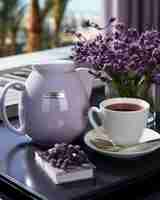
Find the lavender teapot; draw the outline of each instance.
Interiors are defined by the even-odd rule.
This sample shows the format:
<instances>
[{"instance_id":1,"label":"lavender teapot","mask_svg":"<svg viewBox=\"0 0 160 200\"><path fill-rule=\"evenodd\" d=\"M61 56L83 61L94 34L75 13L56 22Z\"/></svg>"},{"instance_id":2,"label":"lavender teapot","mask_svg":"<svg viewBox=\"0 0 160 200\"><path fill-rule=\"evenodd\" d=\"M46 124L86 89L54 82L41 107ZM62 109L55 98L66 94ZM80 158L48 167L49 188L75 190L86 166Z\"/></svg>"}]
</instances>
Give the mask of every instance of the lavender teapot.
<instances>
[{"instance_id":1,"label":"lavender teapot","mask_svg":"<svg viewBox=\"0 0 160 200\"><path fill-rule=\"evenodd\" d=\"M88 74L88 69L84 68L79 68L75 69L74 63L71 61L62 60L60 61L56 61L52 64L46 64L33 66L33 70L24 84L23 83L15 82L7 84L4 88L1 95L1 103L0 105L2 118L5 124L10 130L19 135L27 134L31 137L33 141L39 144L50 145L56 142L65 142L69 143L74 139L82 132L86 125L87 119L87 115L89 104L89 98L91 93L92 85L92 75ZM18 87L23 90L21 96L18 108L19 118L20 122L20 126L17 130L9 121L6 113L5 102L5 97L8 89L13 87Z\"/></svg>"}]
</instances>

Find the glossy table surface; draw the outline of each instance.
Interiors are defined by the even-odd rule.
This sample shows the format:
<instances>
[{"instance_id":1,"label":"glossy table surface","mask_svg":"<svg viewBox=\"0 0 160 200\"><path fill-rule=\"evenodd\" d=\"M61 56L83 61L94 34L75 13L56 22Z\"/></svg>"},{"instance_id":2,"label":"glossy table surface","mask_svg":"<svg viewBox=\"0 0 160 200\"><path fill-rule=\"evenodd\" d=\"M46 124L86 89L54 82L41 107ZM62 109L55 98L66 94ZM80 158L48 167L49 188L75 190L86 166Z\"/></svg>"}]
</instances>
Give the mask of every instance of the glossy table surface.
<instances>
[{"instance_id":1,"label":"glossy table surface","mask_svg":"<svg viewBox=\"0 0 160 200\"><path fill-rule=\"evenodd\" d=\"M61 200L80 199L101 199L106 196L115 193L114 191L121 192L138 188L133 191L134 195L139 192L139 184L147 187L153 183L156 178L155 185L158 181L158 175L160 178L160 149L157 150L149 154L139 158L126 160L124 159L113 158L99 154L93 151L86 146L83 141L83 137L87 130L91 129L89 124L85 132L74 142L81 145L88 155L90 160L95 164L96 168L95 178L91 180L78 181L71 183L59 185L54 185L51 181L36 164L33 158L34 152L37 147L26 137L22 136L20 137L15 135L7 129L1 123L0 131L1 135L0 142L0 185L3 179L8 180L11 184L20 186L21 189L27 189L29 195L34 195L33 200L37 195L37 199ZM105 97L102 95L102 88L93 93L91 100L91 105L97 105ZM148 192L147 188L144 193ZM157 195L159 194L155 193L153 194Z\"/></svg>"}]
</instances>

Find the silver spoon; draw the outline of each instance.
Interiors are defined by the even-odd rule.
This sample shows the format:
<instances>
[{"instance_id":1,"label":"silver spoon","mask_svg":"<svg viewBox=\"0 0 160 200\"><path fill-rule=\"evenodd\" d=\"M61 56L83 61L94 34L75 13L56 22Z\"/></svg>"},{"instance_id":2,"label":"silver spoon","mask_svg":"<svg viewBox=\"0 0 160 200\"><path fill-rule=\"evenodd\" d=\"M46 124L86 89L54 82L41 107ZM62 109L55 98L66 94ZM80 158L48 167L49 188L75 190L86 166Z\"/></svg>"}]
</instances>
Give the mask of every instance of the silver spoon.
<instances>
[{"instance_id":1,"label":"silver spoon","mask_svg":"<svg viewBox=\"0 0 160 200\"><path fill-rule=\"evenodd\" d=\"M91 139L90 142L96 147L100 149L114 152L127 151L135 151L139 150L136 148L140 148L141 151L147 149L149 148L147 147L154 147L152 146L156 144L154 143L158 143L155 147L157 148L160 147L160 138L155 139L146 141L145 142L129 145L117 145L115 144L111 141L100 138L93 138L95 139ZM148 146L149 145L151 146Z\"/></svg>"}]
</instances>

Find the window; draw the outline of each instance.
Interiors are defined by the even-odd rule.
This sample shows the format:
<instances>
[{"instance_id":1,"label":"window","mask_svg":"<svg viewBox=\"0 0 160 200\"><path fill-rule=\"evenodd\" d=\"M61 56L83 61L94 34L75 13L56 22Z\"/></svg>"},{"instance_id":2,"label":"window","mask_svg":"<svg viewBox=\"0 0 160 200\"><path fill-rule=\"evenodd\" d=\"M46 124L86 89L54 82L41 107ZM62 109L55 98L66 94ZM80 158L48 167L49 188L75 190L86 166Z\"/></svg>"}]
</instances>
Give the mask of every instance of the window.
<instances>
[{"instance_id":1,"label":"window","mask_svg":"<svg viewBox=\"0 0 160 200\"><path fill-rule=\"evenodd\" d=\"M77 29L80 29L83 25L83 20L89 19L98 22L100 21L100 8L101 0L83 0L79 1L75 0L54 0L38 0L0 0L0 5L0 57L8 56L21 53L26 53L41 50L53 48L58 46L62 46L67 45L73 42L72 38L68 37L63 33L66 27Z\"/></svg>"}]
</instances>

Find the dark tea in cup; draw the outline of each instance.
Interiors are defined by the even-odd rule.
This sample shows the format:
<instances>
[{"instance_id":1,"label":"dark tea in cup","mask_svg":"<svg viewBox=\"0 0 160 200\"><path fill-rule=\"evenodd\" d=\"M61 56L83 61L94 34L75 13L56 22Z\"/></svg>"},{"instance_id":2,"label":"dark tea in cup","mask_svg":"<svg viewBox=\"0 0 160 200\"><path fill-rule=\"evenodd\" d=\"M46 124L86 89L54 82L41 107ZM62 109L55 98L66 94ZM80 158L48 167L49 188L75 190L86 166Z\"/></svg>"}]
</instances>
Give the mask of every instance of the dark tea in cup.
<instances>
[{"instance_id":1,"label":"dark tea in cup","mask_svg":"<svg viewBox=\"0 0 160 200\"><path fill-rule=\"evenodd\" d=\"M116 103L109 105L104 108L114 111L128 112L133 111L137 111L143 109L143 107L137 104L129 103Z\"/></svg>"}]
</instances>

